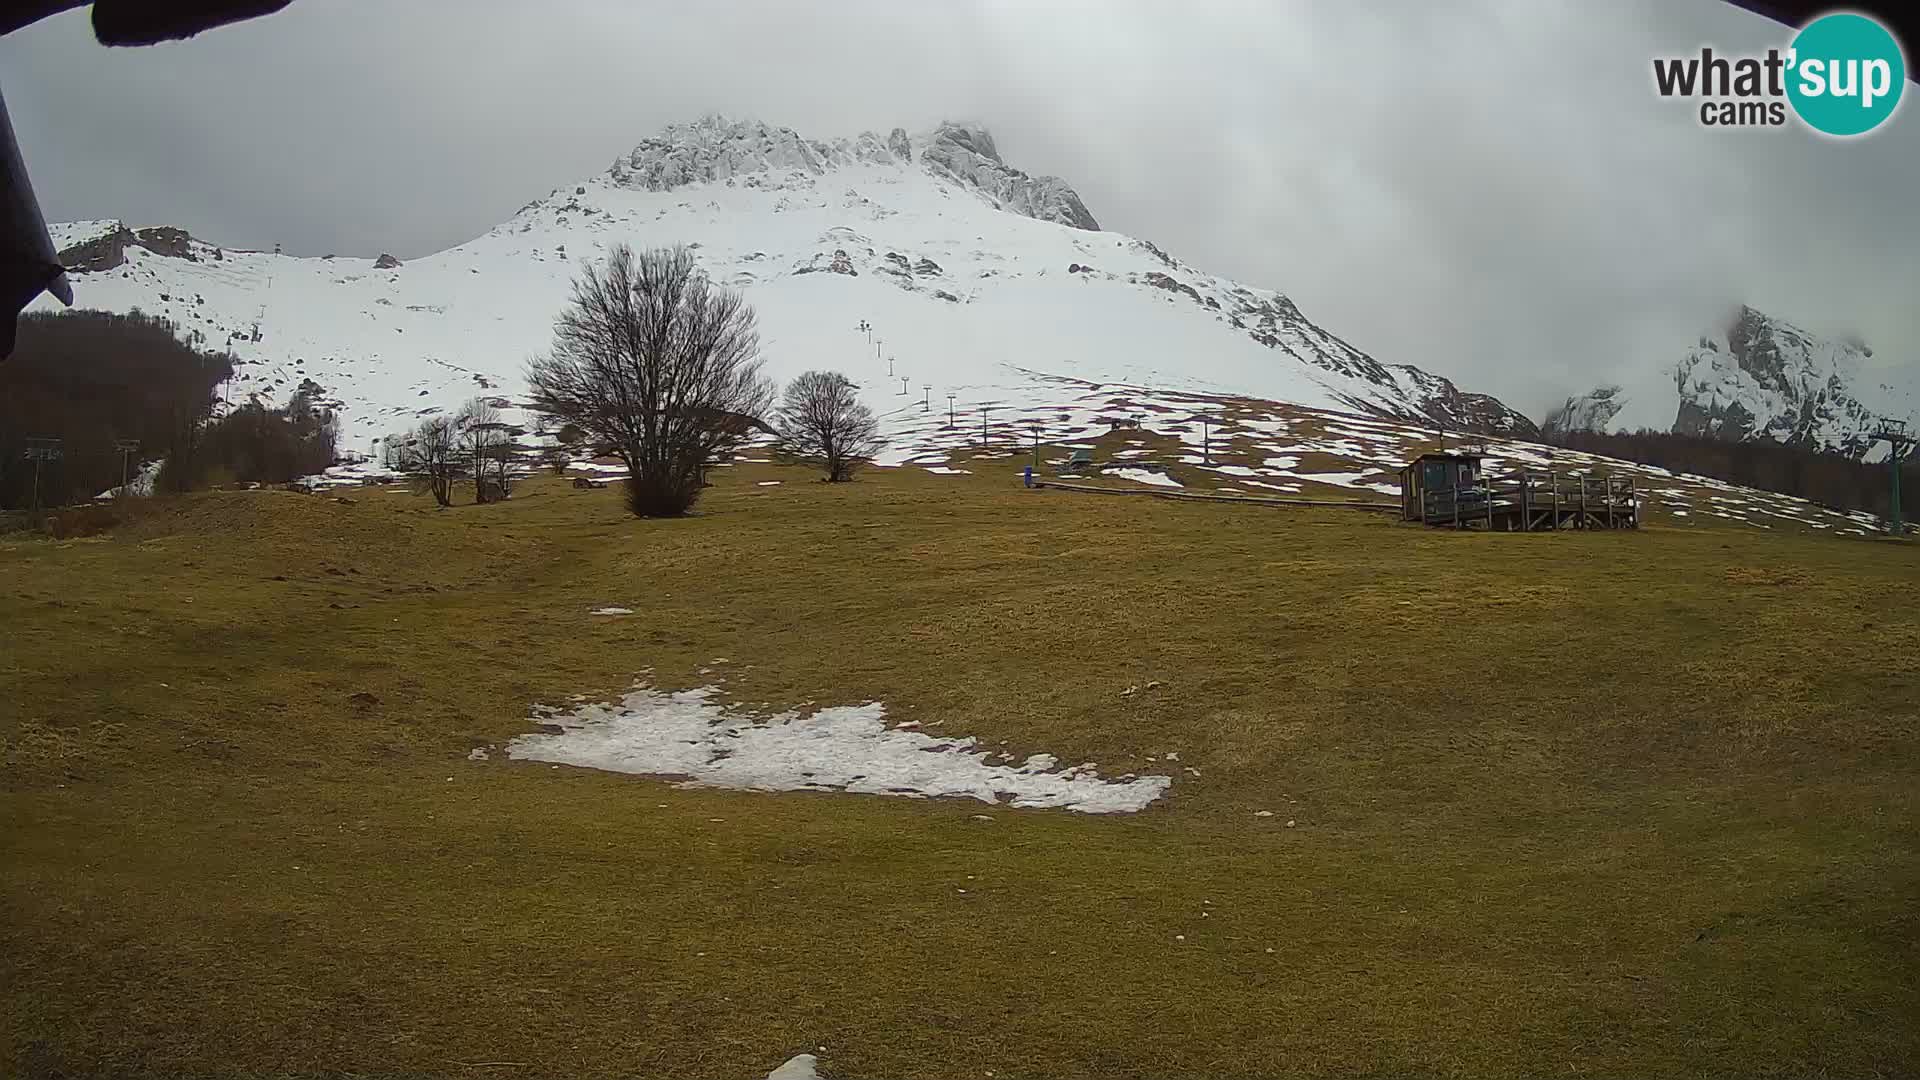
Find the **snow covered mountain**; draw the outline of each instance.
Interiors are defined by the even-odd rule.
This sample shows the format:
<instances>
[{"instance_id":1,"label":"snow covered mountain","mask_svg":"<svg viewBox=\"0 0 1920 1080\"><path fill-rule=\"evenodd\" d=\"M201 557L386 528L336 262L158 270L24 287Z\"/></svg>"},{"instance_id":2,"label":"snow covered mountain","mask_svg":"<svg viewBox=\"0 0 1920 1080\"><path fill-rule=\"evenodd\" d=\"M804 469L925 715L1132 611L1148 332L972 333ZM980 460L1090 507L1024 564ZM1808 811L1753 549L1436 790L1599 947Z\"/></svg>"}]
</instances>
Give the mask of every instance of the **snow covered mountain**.
<instances>
[{"instance_id":1,"label":"snow covered mountain","mask_svg":"<svg viewBox=\"0 0 1920 1080\"><path fill-rule=\"evenodd\" d=\"M1149 242L1103 230L1066 181L1029 175L1005 163L986 130L952 123L912 138L903 130L820 143L763 123L710 117L643 141L597 177L550 192L475 240L420 259L299 257L210 245L173 228L131 228L118 221L75 222L52 227L81 307L162 314L198 343L231 349L240 363L228 397L281 400L308 380L342 413L344 446L355 449L478 394L517 399L527 358L543 348L579 263L614 245L690 245L705 273L744 292L758 312L769 375L783 380L813 367L846 371L883 416L951 395L960 410L1031 401L1053 389L1039 375L1261 397L1466 430L1529 434L1533 423L1495 398L1462 391L1444 378L1408 365L1383 364L1311 322L1286 296L1199 271Z\"/></svg>"},{"instance_id":2,"label":"snow covered mountain","mask_svg":"<svg viewBox=\"0 0 1920 1080\"><path fill-rule=\"evenodd\" d=\"M1569 400L1545 417L1544 430L1630 431L1644 428L1736 440L1757 439L1838 451L1857 457L1886 456L1886 445L1869 446L1869 433L1882 419L1920 420L1920 403L1908 392L1886 384L1875 384L1862 374L1863 361L1873 355L1865 343L1819 337L1749 307L1742 307L1717 332L1702 336L1677 364L1648 369L1633 386L1608 385Z\"/></svg>"}]
</instances>

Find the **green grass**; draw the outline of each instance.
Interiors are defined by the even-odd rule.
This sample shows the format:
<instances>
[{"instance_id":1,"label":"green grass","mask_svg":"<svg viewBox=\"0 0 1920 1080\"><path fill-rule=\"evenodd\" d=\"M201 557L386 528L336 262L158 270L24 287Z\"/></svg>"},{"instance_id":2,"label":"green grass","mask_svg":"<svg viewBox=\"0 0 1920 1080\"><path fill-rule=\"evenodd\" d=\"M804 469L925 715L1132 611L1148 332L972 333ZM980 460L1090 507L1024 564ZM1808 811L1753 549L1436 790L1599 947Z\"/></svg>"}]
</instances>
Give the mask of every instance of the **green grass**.
<instances>
[{"instance_id":1,"label":"green grass","mask_svg":"<svg viewBox=\"0 0 1920 1080\"><path fill-rule=\"evenodd\" d=\"M960 477L887 470L835 487L771 465L730 469L691 520L643 523L621 515L617 492L532 483L508 504L437 511L410 494L354 491L352 504L278 493L208 494L157 507L102 539L0 539L0 897L0 1075L348 1075L753 1077L806 1050L835 1075L873 1079L984 1076L1896 1076L1920 1071L1920 837L1916 836L1920 549L1883 542L1695 528L1609 534L1451 535L1368 515L1021 491L1004 458ZM720 668L730 698L775 706L886 701L892 718L1127 773L1174 749L1187 773L1146 813L1118 818L881 797L679 790L662 781L465 755L531 729L529 705L619 692L640 675L672 689L708 683ZM638 609L625 619L587 617L606 603Z\"/></svg>"}]
</instances>

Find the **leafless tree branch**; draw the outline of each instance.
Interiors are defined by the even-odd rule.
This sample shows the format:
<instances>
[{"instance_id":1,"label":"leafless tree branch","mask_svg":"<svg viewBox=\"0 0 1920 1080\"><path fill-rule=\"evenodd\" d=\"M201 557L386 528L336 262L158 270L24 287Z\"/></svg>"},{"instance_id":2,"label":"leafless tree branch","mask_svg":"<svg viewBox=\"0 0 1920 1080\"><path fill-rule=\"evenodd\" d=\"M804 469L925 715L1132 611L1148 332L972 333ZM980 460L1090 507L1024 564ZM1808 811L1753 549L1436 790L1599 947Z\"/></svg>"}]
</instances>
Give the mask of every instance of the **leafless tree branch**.
<instances>
[{"instance_id":1,"label":"leafless tree branch","mask_svg":"<svg viewBox=\"0 0 1920 1080\"><path fill-rule=\"evenodd\" d=\"M786 453L822 464L831 483L849 480L857 468L872 458L884 446L873 411L858 401L857 387L841 373L809 370L789 384L774 422Z\"/></svg>"},{"instance_id":2,"label":"leafless tree branch","mask_svg":"<svg viewBox=\"0 0 1920 1080\"><path fill-rule=\"evenodd\" d=\"M640 517L684 514L698 498L706 468L733 452L760 422L772 403L773 386L763 375L754 313L737 292L716 287L698 269L686 248L652 249L637 255L621 244L601 264L588 266L574 282L573 296L557 320L553 348L530 363L529 377L535 408L611 447L629 466L628 505Z\"/></svg>"}]
</instances>

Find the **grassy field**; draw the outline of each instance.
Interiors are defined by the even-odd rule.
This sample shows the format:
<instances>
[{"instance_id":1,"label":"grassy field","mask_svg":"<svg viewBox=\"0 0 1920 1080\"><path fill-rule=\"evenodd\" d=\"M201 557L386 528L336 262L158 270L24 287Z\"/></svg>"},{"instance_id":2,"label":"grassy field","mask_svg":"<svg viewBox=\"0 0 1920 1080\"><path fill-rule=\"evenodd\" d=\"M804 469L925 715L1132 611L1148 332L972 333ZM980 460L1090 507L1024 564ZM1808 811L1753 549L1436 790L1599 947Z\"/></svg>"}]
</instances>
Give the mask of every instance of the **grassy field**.
<instances>
[{"instance_id":1,"label":"grassy field","mask_svg":"<svg viewBox=\"0 0 1920 1080\"><path fill-rule=\"evenodd\" d=\"M102 539L0 539L0 898L0 1076L353 1075L749 1078L810 1050L833 1076L874 1079L1047 1076L1896 1076L1920 1073L1920 673L1920 549L1895 543L1696 528L1609 534L1453 535L1370 516L1023 491L1000 460L961 477L889 470L837 487L767 464L729 469L693 519L643 523L621 515L617 492L534 482L507 504L440 511L404 492L351 491L352 503L280 493L208 494L157 506ZM713 682L732 699L781 706L885 701L892 716L1118 773L1183 766L1168 796L1122 818L870 796L681 790L658 780L466 755L532 729L530 705L619 692L641 676L670 689Z\"/></svg>"}]
</instances>

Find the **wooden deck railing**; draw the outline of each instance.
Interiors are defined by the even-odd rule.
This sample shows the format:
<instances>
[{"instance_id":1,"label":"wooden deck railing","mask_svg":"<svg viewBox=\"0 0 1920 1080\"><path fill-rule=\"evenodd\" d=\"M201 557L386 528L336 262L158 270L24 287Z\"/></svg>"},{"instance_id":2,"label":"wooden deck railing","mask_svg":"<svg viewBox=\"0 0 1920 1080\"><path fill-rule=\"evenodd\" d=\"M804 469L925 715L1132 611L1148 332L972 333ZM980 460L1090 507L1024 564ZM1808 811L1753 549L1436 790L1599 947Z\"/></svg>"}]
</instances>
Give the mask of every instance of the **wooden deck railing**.
<instances>
[{"instance_id":1,"label":"wooden deck railing","mask_svg":"<svg viewBox=\"0 0 1920 1080\"><path fill-rule=\"evenodd\" d=\"M1600 475L1526 471L1483 478L1478 484L1465 488L1426 491L1414 513L1415 519L1429 525L1526 531L1569 528L1637 528L1638 500L1632 476Z\"/></svg>"}]
</instances>

